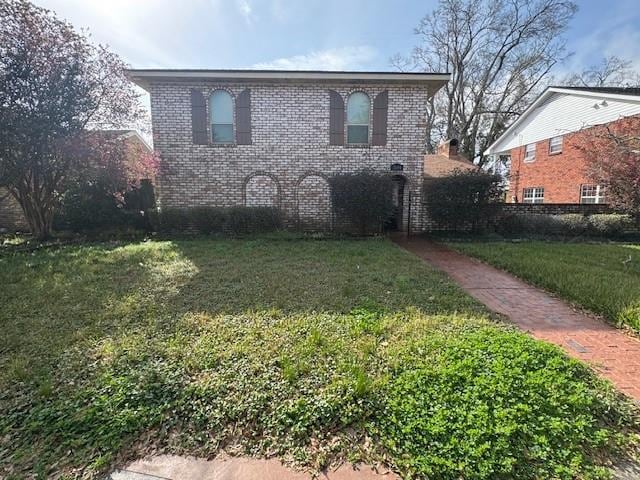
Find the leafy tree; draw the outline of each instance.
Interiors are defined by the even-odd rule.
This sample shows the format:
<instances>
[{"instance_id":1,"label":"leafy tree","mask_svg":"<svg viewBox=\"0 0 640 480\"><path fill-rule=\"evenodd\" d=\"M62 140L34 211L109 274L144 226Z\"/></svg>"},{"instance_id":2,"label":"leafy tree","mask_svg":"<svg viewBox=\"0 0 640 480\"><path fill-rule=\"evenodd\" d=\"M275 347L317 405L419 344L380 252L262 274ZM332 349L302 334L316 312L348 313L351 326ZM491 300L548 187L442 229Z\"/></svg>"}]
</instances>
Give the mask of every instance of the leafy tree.
<instances>
[{"instance_id":1,"label":"leafy tree","mask_svg":"<svg viewBox=\"0 0 640 480\"><path fill-rule=\"evenodd\" d=\"M59 19L51 12L24 0L3 0L0 4L0 186L5 187L20 205L33 234L39 238L46 238L51 232L53 215L62 194L73 181L77 181L77 172L87 164L86 149L82 146L83 134L87 129L116 128L131 125L142 118L142 109L136 93L125 75L123 62L105 47L94 45L68 23Z\"/></svg>"},{"instance_id":2,"label":"leafy tree","mask_svg":"<svg viewBox=\"0 0 640 480\"><path fill-rule=\"evenodd\" d=\"M640 117L634 116L610 124L593 127L583 132L578 141L578 146L587 162L589 176L593 179L594 183L606 186L606 200L613 208L632 215L640 222Z\"/></svg>"},{"instance_id":3,"label":"leafy tree","mask_svg":"<svg viewBox=\"0 0 640 480\"><path fill-rule=\"evenodd\" d=\"M460 152L471 160L478 156L482 165L484 151L504 130L508 123L522 113L544 86L544 81L552 68L566 57L566 49L562 35L577 8L574 2L569 0L440 0L436 9L422 19L416 30L421 42L408 57L397 57L393 60L397 67L404 70L421 70L451 73L451 81L429 101L427 119L427 145L430 152L440 138L459 138Z\"/></svg>"},{"instance_id":4,"label":"leafy tree","mask_svg":"<svg viewBox=\"0 0 640 480\"><path fill-rule=\"evenodd\" d=\"M423 189L423 196L429 217L442 226L454 230L470 228L474 231L487 224L498 212L498 207L503 198L502 177L496 174L492 174L477 170L470 171L454 170L450 175L443 177L426 180Z\"/></svg>"}]
</instances>

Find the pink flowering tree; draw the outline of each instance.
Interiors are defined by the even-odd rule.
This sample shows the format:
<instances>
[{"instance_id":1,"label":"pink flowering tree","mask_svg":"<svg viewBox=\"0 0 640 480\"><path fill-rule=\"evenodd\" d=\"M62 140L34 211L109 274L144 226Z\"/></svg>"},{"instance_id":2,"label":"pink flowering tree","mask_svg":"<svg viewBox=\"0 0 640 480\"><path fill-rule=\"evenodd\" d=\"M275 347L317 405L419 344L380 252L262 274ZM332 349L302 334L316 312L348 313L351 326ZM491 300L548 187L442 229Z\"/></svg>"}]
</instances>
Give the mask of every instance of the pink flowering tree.
<instances>
[{"instance_id":1,"label":"pink flowering tree","mask_svg":"<svg viewBox=\"0 0 640 480\"><path fill-rule=\"evenodd\" d=\"M640 116L635 116L620 120L611 124L591 128L585 131L578 145L587 161L589 175L595 183L606 186L606 202L616 209L633 215L636 219L640 220Z\"/></svg>"},{"instance_id":2,"label":"pink flowering tree","mask_svg":"<svg viewBox=\"0 0 640 480\"><path fill-rule=\"evenodd\" d=\"M53 217L64 192L82 177L82 169L92 165L87 159L86 146L79 147L86 137L87 130L98 129L130 128L143 118L144 112L139 101L139 96L125 75L125 66L119 57L104 47L92 44L85 35L77 31L68 23L57 18L52 12L34 5L26 0L3 0L0 4L0 186L7 190L19 203L32 232L38 238L46 238L51 234ZM118 169L129 181L138 167L126 163ZM100 158L109 164L103 157L115 158L104 151Z\"/></svg>"}]
</instances>

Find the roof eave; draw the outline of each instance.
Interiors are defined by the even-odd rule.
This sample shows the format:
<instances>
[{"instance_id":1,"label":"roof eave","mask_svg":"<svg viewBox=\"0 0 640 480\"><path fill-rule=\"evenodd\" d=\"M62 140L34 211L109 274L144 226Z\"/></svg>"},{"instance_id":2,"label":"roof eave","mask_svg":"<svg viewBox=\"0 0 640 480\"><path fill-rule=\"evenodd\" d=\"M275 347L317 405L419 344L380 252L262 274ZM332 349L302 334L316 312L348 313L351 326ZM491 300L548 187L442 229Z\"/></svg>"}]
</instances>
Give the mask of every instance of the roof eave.
<instances>
[{"instance_id":1,"label":"roof eave","mask_svg":"<svg viewBox=\"0 0 640 480\"><path fill-rule=\"evenodd\" d=\"M187 81L200 80L234 82L319 82L380 83L407 83L431 85L439 89L450 79L450 73L415 73L389 72L305 71L270 70L161 70L131 69L126 71L129 78L135 83L147 91L152 81Z\"/></svg>"},{"instance_id":2,"label":"roof eave","mask_svg":"<svg viewBox=\"0 0 640 480\"><path fill-rule=\"evenodd\" d=\"M550 95L554 93L560 93L573 95L600 98L608 98L614 100L622 100L640 103L640 96L634 95L615 94L602 92L592 92L581 90L577 90L558 87L548 87L503 133L500 137L499 137L487 148L486 153L490 155L505 152L496 148L509 133L526 118L528 114L532 111L545 99Z\"/></svg>"},{"instance_id":3,"label":"roof eave","mask_svg":"<svg viewBox=\"0 0 640 480\"><path fill-rule=\"evenodd\" d=\"M605 92L590 91L584 90L571 89L567 89L560 87L551 87L549 88L555 92L569 94L577 96L581 96L599 98L606 98L614 100L619 100L630 101L636 103L640 103L640 96L636 95L628 94L624 94Z\"/></svg>"}]
</instances>

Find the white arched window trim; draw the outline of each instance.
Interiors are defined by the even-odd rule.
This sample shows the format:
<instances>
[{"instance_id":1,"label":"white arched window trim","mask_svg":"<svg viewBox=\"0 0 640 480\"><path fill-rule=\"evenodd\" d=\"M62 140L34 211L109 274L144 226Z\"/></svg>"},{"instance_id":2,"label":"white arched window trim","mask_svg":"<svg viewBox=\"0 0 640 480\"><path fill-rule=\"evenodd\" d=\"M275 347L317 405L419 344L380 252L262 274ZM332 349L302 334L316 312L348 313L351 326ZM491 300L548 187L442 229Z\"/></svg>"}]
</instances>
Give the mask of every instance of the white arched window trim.
<instances>
[{"instance_id":1,"label":"white arched window trim","mask_svg":"<svg viewBox=\"0 0 640 480\"><path fill-rule=\"evenodd\" d=\"M347 144L368 144L370 135L370 123L371 101L369 97L365 92L357 91L350 94L347 100L347 123Z\"/></svg>"},{"instance_id":2,"label":"white arched window trim","mask_svg":"<svg viewBox=\"0 0 640 480\"><path fill-rule=\"evenodd\" d=\"M234 104L232 95L228 91L221 89L217 89L212 92L209 98L209 115L211 130L211 142L215 144L227 144L234 143Z\"/></svg>"}]
</instances>

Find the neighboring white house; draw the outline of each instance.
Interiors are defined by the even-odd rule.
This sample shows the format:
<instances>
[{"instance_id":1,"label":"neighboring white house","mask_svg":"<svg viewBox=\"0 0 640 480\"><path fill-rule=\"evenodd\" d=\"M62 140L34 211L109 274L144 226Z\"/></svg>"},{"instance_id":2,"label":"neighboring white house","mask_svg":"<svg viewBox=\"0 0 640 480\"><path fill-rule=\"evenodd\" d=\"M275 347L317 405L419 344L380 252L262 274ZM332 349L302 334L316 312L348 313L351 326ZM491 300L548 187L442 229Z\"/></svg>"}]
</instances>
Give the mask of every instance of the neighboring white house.
<instances>
[{"instance_id":1,"label":"neighboring white house","mask_svg":"<svg viewBox=\"0 0 640 480\"><path fill-rule=\"evenodd\" d=\"M573 203L606 203L605 186L594 185L588 177L583 156L576 146L581 131L597 125L609 124L631 116L640 115L640 88L612 87L550 87L488 148L487 153L493 157L495 164L510 164L509 181L509 200L516 202ZM599 195L591 195L596 190Z\"/></svg>"}]
</instances>

